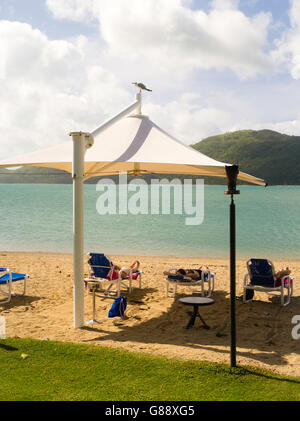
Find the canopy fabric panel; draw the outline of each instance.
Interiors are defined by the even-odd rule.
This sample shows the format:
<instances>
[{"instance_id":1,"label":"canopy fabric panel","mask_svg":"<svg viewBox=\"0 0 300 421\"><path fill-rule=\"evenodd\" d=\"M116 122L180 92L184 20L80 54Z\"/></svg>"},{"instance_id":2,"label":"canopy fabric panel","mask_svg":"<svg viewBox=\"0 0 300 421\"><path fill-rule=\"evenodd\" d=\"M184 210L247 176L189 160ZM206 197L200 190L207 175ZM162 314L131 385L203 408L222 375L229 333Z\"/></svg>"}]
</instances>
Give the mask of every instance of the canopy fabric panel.
<instances>
[{"instance_id":1,"label":"canopy fabric panel","mask_svg":"<svg viewBox=\"0 0 300 421\"><path fill-rule=\"evenodd\" d=\"M85 159L86 167L86 178L101 175L109 175L116 174L120 171L126 171L130 174L145 174L149 173L170 174L184 174L189 175L226 177L225 166L230 164L220 162L211 158L184 144L164 131L160 128L146 116L138 115L133 115L121 120L108 130L101 133L94 137L94 146L87 151ZM238 178L248 182L264 186L266 185L265 181L245 173L240 172ZM88 165L90 161L95 161L94 165ZM95 159L96 156L100 158L96 161ZM109 148L104 146L109 144Z\"/></svg>"},{"instance_id":2,"label":"canopy fabric panel","mask_svg":"<svg viewBox=\"0 0 300 421\"><path fill-rule=\"evenodd\" d=\"M0 161L0 168L7 167L32 166L51 168L62 170L67 172L72 173L72 164L73 148L72 141L68 141L58 145L30 153L14 157L8 160Z\"/></svg>"},{"instance_id":3,"label":"canopy fabric panel","mask_svg":"<svg viewBox=\"0 0 300 421\"><path fill-rule=\"evenodd\" d=\"M117 174L121 171L125 171L131 174L138 175L155 173L164 174L183 174L190 175L226 177L225 166L230 164L217 161L180 142L160 128L146 116L138 114L123 118L107 129L93 136L94 142L93 146L85 151L85 179L97 176L106 176ZM25 166L35 166L59 169L72 173L73 147L72 140L59 145L1 162L0 167ZM237 179L264 186L267 184L263 180L242 172L240 172Z\"/></svg>"}]
</instances>

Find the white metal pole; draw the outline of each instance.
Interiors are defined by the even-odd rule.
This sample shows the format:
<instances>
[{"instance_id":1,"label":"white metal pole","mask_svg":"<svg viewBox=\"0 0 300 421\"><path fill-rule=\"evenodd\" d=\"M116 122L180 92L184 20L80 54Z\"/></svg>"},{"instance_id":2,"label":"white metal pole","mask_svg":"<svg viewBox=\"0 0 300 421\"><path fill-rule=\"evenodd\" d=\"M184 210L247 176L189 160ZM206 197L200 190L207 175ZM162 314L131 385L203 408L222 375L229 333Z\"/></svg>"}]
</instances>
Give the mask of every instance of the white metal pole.
<instances>
[{"instance_id":1,"label":"white metal pole","mask_svg":"<svg viewBox=\"0 0 300 421\"><path fill-rule=\"evenodd\" d=\"M142 114L142 95L140 91L138 94L137 92L136 98L138 102L138 105L137 110L138 114Z\"/></svg>"},{"instance_id":2,"label":"white metal pole","mask_svg":"<svg viewBox=\"0 0 300 421\"><path fill-rule=\"evenodd\" d=\"M86 140L88 133L74 132L69 135L71 135L73 140L73 165L72 169L73 185L73 254L74 276L74 327L77 328L84 326L84 284L83 280L84 274L83 260L84 248L84 208L83 199L84 185L83 181L84 177L84 158L86 147Z\"/></svg>"},{"instance_id":3,"label":"white metal pole","mask_svg":"<svg viewBox=\"0 0 300 421\"><path fill-rule=\"evenodd\" d=\"M75 132L70 133L73 140L73 163L72 167L73 187L73 256L74 278L74 327L77 328L84 326L84 238L84 158L86 149L93 145L93 137L103 131L135 109L141 110L141 95L137 95L135 102L95 130L91 133Z\"/></svg>"},{"instance_id":4,"label":"white metal pole","mask_svg":"<svg viewBox=\"0 0 300 421\"><path fill-rule=\"evenodd\" d=\"M91 136L95 136L102 132L114 124L119 120L127 115L132 111L133 111L138 108L139 112L141 112L141 95L137 93L136 100L136 101L129 106L118 114L103 124L92 132L91 131Z\"/></svg>"}]
</instances>

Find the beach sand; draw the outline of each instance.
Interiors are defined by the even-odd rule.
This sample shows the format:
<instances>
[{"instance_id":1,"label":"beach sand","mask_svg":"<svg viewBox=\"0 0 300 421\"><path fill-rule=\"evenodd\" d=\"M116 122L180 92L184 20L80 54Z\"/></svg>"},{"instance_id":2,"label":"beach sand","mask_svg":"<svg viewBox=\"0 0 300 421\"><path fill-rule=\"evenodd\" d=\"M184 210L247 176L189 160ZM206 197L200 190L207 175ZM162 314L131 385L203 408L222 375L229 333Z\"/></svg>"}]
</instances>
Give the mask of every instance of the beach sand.
<instances>
[{"instance_id":1,"label":"beach sand","mask_svg":"<svg viewBox=\"0 0 300 421\"><path fill-rule=\"evenodd\" d=\"M6 318L6 337L15 337L45 339L122 348L127 350L192 360L203 360L226 363L230 362L229 285L229 259L160 257L137 257L141 262L141 269L144 271L142 289L134 289L127 297L126 319L115 318L110 320L106 317L114 299L96 298L97 319L102 323L78 329L73 328L73 271L71 254L1 252L1 266L9 267L11 271L30 274L26 295L22 297L13 297L10 303L0 305L0 315ZM294 376L300 376L300 341L292 338L292 317L300 313L300 261L292 260L281 261L274 259L275 268L290 267L295 278L294 295L291 304L286 307L280 307L277 298L270 300L266 293L256 293L254 302L245 304L236 300L237 330L237 364L254 366L268 369L274 372ZM204 330L198 317L192 329L184 329L190 317L187 313L192 308L179 304L178 297L191 294L189 288L179 287L177 297L167 297L165 291L165 278L161 272L172 267L197 267L197 265L208 265L212 272L216 273L215 290L212 295L216 304L199 309L201 314L211 329ZM242 294L243 277L246 271L246 259L237 259L237 297ZM85 292L85 320L92 319L92 297ZM127 265L134 259L130 256L110 256L116 264ZM87 258L84 269L87 273Z\"/></svg>"}]
</instances>

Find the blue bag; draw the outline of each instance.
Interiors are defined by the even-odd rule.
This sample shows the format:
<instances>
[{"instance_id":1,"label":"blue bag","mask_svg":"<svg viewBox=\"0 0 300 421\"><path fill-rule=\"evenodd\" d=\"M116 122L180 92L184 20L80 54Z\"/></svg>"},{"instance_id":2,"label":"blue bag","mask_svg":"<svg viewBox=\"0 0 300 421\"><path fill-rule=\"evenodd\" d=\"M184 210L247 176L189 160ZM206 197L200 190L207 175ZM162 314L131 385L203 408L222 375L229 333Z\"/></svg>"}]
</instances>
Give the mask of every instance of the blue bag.
<instances>
[{"instance_id":1,"label":"blue bag","mask_svg":"<svg viewBox=\"0 0 300 421\"><path fill-rule=\"evenodd\" d=\"M110 309L108 314L108 318L119 317L120 317L123 319L124 319L125 309L126 311L127 302L125 297L119 296L114 301L111 308Z\"/></svg>"}]
</instances>

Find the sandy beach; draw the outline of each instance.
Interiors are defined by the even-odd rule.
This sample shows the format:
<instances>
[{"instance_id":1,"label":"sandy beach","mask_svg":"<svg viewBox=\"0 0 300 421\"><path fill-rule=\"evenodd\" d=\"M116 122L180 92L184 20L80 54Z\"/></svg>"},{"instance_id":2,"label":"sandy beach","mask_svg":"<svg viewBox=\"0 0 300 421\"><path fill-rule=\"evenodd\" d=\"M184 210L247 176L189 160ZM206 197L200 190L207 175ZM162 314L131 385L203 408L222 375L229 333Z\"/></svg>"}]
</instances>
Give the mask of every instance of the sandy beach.
<instances>
[{"instance_id":1,"label":"sandy beach","mask_svg":"<svg viewBox=\"0 0 300 421\"><path fill-rule=\"evenodd\" d=\"M135 288L131 294L124 294L127 298L126 320L115 318L110 320L106 317L114 299L96 298L97 319L102 323L80 329L73 329L73 279L72 254L67 254L8 252L2 251L1 256L1 266L9 267L11 271L30 274L25 297L13 297L10 303L0 305L0 315L6 318L6 333L8 337L16 337L55 340L121 348L128 350L184 359L201 360L229 363L230 340L229 329L229 259L160 257L137 257L140 261L143 272L142 289ZM277 373L300 377L300 341L292 338L292 317L300 313L300 260L286 260L282 261L274 259L275 269L290 266L292 274L296 279L294 283L294 296L290 305L281 308L276 297L271 299L264 293L256 293L254 302L245 304L237 300L236 304L237 324L237 363L269 369ZM216 304L201 309L201 314L212 329L204 330L198 318L193 329L184 329L189 318L187 311L191 309L178 303L179 296L192 294L188 288L179 287L177 297L167 297L165 291L165 278L161 272L172 267L195 267L206 264L216 275L215 290L212 295ZM237 259L237 297L242 294L243 277L246 271L246 259ZM85 320L92 319L92 297L85 292ZM123 266L128 265L133 260L133 256L110 256L114 262ZM86 258L85 269L86 273L88 267Z\"/></svg>"}]
</instances>

